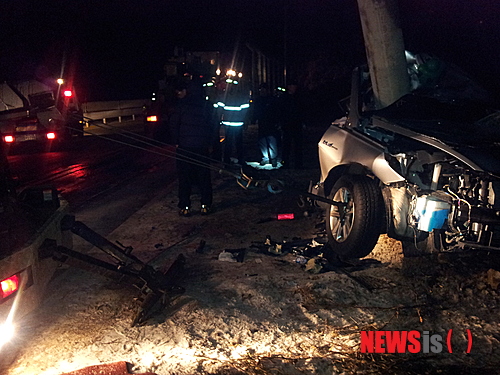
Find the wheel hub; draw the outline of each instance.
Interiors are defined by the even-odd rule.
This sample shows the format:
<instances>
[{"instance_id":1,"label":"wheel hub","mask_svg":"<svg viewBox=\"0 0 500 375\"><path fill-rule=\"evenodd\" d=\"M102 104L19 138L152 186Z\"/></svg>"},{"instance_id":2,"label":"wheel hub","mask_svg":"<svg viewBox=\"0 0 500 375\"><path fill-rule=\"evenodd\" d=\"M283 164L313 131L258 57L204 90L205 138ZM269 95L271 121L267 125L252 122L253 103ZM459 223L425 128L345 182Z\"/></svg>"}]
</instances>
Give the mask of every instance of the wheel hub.
<instances>
[{"instance_id":1,"label":"wheel hub","mask_svg":"<svg viewBox=\"0 0 500 375\"><path fill-rule=\"evenodd\" d=\"M330 226L333 238L338 242L344 242L349 237L354 221L354 204L351 193L346 187L341 187L335 194L333 198L334 201L345 203L345 207L341 207L332 205L330 208Z\"/></svg>"}]
</instances>

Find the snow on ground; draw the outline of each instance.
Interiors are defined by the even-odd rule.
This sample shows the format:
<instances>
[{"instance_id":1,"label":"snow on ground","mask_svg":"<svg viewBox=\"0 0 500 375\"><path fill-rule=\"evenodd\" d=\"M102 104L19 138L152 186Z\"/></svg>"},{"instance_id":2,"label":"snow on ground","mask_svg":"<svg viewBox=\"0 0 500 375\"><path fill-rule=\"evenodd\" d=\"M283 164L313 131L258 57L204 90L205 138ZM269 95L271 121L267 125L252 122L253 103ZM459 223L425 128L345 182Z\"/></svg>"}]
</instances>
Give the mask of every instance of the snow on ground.
<instances>
[{"instance_id":1,"label":"snow on ground","mask_svg":"<svg viewBox=\"0 0 500 375\"><path fill-rule=\"evenodd\" d=\"M276 254L275 247L265 245L266 236L279 243L301 239L322 239L322 218L319 212L304 214L293 193L271 194L264 190L245 190L237 186L233 178L221 176L214 178L216 211L211 215L181 218L177 216L175 187L166 189L107 237L134 248L133 254L158 267L171 264L179 253L186 257L185 273L177 282L186 292L172 297L167 307L140 326L130 327L137 305L138 291L125 281L121 283L87 271L63 267L52 282L44 308L25 319L15 342L5 350L10 350L10 359L1 373L5 375L57 375L87 366L124 360L131 363L135 373L151 371L159 375L216 374L297 374L452 373L496 373L500 358L499 295L487 273L495 259L487 254L474 256L446 254L430 259L402 259L400 243L384 236L380 237L377 247L369 257L349 266L320 269L296 262L304 246L286 254ZM417 330L445 336L453 328L453 353L405 354L360 354L360 330ZM320 175L316 169L275 171L286 181L293 179L295 186L307 186L307 181ZM245 249L243 263L219 260L221 252ZM466 354L466 329L471 330L474 339L471 354ZM295 213L295 220L278 221L273 219L276 213ZM202 252L197 252L201 240L207 241Z\"/></svg>"}]
</instances>

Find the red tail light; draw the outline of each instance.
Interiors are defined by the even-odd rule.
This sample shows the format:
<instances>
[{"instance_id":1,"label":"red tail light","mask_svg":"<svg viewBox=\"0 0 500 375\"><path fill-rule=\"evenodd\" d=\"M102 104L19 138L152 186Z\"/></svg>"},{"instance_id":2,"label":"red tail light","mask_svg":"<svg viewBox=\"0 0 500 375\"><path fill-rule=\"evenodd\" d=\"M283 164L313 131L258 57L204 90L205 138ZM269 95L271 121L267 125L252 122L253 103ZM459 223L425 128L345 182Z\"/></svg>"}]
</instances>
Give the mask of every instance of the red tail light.
<instances>
[{"instance_id":1,"label":"red tail light","mask_svg":"<svg viewBox=\"0 0 500 375\"><path fill-rule=\"evenodd\" d=\"M286 214L278 214L277 217L278 220L290 220L294 219L294 215L293 213L290 213Z\"/></svg>"},{"instance_id":2,"label":"red tail light","mask_svg":"<svg viewBox=\"0 0 500 375\"><path fill-rule=\"evenodd\" d=\"M4 137L4 141L7 143L13 143L15 139L14 138L13 136L9 135L8 135Z\"/></svg>"},{"instance_id":3,"label":"red tail light","mask_svg":"<svg viewBox=\"0 0 500 375\"><path fill-rule=\"evenodd\" d=\"M158 121L158 117L155 115L150 115L152 116L147 116L147 121L150 122L156 122Z\"/></svg>"},{"instance_id":4,"label":"red tail light","mask_svg":"<svg viewBox=\"0 0 500 375\"><path fill-rule=\"evenodd\" d=\"M18 276L14 275L1 281L0 282L0 300L9 296L16 292L19 288L20 280Z\"/></svg>"},{"instance_id":5,"label":"red tail light","mask_svg":"<svg viewBox=\"0 0 500 375\"><path fill-rule=\"evenodd\" d=\"M72 97L73 95L72 91L70 90L64 90L63 95L68 98Z\"/></svg>"},{"instance_id":6,"label":"red tail light","mask_svg":"<svg viewBox=\"0 0 500 375\"><path fill-rule=\"evenodd\" d=\"M47 139L52 140L56 138L56 134L54 132L50 132L46 134Z\"/></svg>"}]
</instances>

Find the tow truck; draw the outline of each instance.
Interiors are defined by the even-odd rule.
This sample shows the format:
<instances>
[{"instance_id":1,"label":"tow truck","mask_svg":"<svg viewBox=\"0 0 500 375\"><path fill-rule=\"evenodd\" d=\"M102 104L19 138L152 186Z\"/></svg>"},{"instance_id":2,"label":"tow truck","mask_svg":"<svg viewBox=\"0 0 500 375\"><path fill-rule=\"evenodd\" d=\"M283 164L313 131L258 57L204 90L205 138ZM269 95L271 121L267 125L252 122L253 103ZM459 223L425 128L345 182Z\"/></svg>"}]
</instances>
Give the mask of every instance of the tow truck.
<instances>
[{"instance_id":1,"label":"tow truck","mask_svg":"<svg viewBox=\"0 0 500 375\"><path fill-rule=\"evenodd\" d=\"M73 86L61 80L59 84L54 80L43 82L36 80L27 80L14 83L8 82L0 83L0 129L1 141L8 146L7 151L11 146L29 142L34 143L43 143L51 145L75 135L79 136L83 135L84 122L82 109Z\"/></svg>"},{"instance_id":2,"label":"tow truck","mask_svg":"<svg viewBox=\"0 0 500 375\"><path fill-rule=\"evenodd\" d=\"M0 338L0 349L14 334L15 322L18 318L31 312L41 303L44 289L55 271L57 264L49 259L39 257L39 249L46 238L52 238L62 245L71 246L71 237L60 230L60 220L68 211L68 205L63 201L58 199L56 189L28 189L18 195L16 191L16 186L10 172L6 156L2 149L6 146L0 142L0 190Z\"/></svg>"},{"instance_id":3,"label":"tow truck","mask_svg":"<svg viewBox=\"0 0 500 375\"><path fill-rule=\"evenodd\" d=\"M109 241L70 214L68 204L58 193L56 188L44 186L36 186L19 189L11 175L6 154L3 150L5 143L0 144L0 363L6 358L4 351L16 334L16 328L27 315L43 307L47 287L62 264L100 272L110 273L127 280L138 289L137 308L131 323L132 326L144 323L158 307L163 308L169 301L169 297L182 293L183 289L175 284L184 268L185 258L181 253L169 266L160 270L143 262L132 254L133 249ZM73 235L77 235L104 252L104 256L98 258L72 249Z\"/></svg>"}]
</instances>

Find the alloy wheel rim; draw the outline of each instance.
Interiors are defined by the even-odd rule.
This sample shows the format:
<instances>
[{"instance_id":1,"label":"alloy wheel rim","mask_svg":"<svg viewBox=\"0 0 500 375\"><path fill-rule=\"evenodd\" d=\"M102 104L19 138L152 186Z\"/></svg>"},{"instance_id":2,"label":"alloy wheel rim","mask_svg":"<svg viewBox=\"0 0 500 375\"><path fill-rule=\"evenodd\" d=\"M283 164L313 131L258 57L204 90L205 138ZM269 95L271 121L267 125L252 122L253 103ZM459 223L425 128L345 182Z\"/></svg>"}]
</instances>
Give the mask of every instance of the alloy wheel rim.
<instances>
[{"instance_id":1,"label":"alloy wheel rim","mask_svg":"<svg viewBox=\"0 0 500 375\"><path fill-rule=\"evenodd\" d=\"M331 233L336 242L344 242L350 236L354 222L354 204L351 192L346 187L341 187L335 194L333 198L334 201L345 203L345 214L342 216L342 210L343 209L331 204L330 210L330 214L329 216Z\"/></svg>"}]
</instances>

